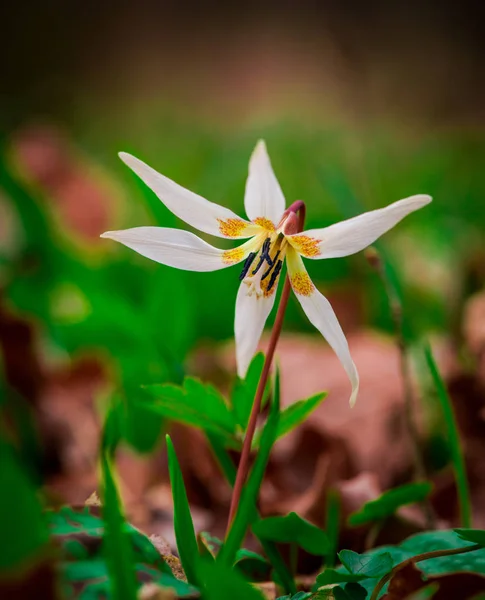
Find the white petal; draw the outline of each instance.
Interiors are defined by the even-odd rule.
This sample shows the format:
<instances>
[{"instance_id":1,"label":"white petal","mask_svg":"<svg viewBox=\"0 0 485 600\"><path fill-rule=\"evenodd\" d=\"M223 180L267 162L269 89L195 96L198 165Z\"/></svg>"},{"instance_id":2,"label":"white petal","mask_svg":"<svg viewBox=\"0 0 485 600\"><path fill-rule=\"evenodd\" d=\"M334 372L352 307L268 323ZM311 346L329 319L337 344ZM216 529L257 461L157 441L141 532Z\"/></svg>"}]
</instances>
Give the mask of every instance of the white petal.
<instances>
[{"instance_id":1,"label":"white petal","mask_svg":"<svg viewBox=\"0 0 485 600\"><path fill-rule=\"evenodd\" d=\"M342 364L350 380L352 387L352 391L349 405L354 406L357 396L359 387L359 378L357 370L351 356L346 338L334 312L329 302L316 288L312 282L300 257L295 251L289 248L287 254L288 273L293 290L309 320L322 334L334 351Z\"/></svg>"},{"instance_id":2,"label":"white petal","mask_svg":"<svg viewBox=\"0 0 485 600\"><path fill-rule=\"evenodd\" d=\"M232 211L215 203L211 202L179 185L156 171L140 160L129 154L122 152L118 155L142 180L159 198L172 213L190 225L199 230L218 237L241 238L248 238L255 234L257 230L256 226L239 217Z\"/></svg>"},{"instance_id":3,"label":"white petal","mask_svg":"<svg viewBox=\"0 0 485 600\"><path fill-rule=\"evenodd\" d=\"M260 139L250 159L249 168L249 173L246 184L245 199L245 208L247 216L252 220L259 218L266 218L272 221L274 225L278 224L285 209L285 200L279 184L273 171L269 157L267 153L265 142Z\"/></svg>"},{"instance_id":4,"label":"white petal","mask_svg":"<svg viewBox=\"0 0 485 600\"><path fill-rule=\"evenodd\" d=\"M431 197L427 195L416 195L396 202L384 208L368 212L325 228L309 230L293 236L288 236L288 240L296 250L306 257L315 259L340 257L350 255L360 251L370 245L378 238L389 230L410 213L421 208L431 202Z\"/></svg>"},{"instance_id":5,"label":"white petal","mask_svg":"<svg viewBox=\"0 0 485 600\"><path fill-rule=\"evenodd\" d=\"M228 250L222 250L212 246L194 234L186 231L170 228L148 227L139 227L123 230L103 233L101 237L115 240L134 250L144 256L162 264L184 270L195 271L215 271L232 265L242 261L251 250L254 243L252 239L236 248Z\"/></svg>"},{"instance_id":6,"label":"white petal","mask_svg":"<svg viewBox=\"0 0 485 600\"><path fill-rule=\"evenodd\" d=\"M246 374L248 367L255 353L264 328L265 323L273 307L275 301L276 293L266 296L265 295L257 296L254 292L250 297L248 294L248 287L243 280L239 288L236 301L235 320L235 334L236 352L237 370L239 377L244 378ZM277 284L272 288L276 291Z\"/></svg>"}]
</instances>

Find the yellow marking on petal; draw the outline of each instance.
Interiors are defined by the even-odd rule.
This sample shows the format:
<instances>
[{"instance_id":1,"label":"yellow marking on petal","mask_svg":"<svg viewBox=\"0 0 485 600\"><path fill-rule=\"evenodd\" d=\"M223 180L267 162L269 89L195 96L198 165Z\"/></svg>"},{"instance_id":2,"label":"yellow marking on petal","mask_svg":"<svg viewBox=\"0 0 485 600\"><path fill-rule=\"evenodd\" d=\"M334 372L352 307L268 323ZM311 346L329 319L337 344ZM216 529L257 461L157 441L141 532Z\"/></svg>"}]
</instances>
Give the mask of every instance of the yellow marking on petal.
<instances>
[{"instance_id":1,"label":"yellow marking on petal","mask_svg":"<svg viewBox=\"0 0 485 600\"><path fill-rule=\"evenodd\" d=\"M305 235L294 235L289 238L290 242L299 253L308 258L313 258L321 254L319 245L321 240Z\"/></svg>"},{"instance_id":2,"label":"yellow marking on petal","mask_svg":"<svg viewBox=\"0 0 485 600\"><path fill-rule=\"evenodd\" d=\"M253 220L254 224L258 225L268 231L273 232L275 231L275 227L273 223L270 219L263 217L259 217Z\"/></svg>"},{"instance_id":3,"label":"yellow marking on petal","mask_svg":"<svg viewBox=\"0 0 485 600\"><path fill-rule=\"evenodd\" d=\"M291 276L291 281L292 287L295 293L304 296L310 296L315 289L315 287L309 276L307 272L297 271L299 272L294 272Z\"/></svg>"},{"instance_id":4,"label":"yellow marking on petal","mask_svg":"<svg viewBox=\"0 0 485 600\"><path fill-rule=\"evenodd\" d=\"M222 259L224 263L230 265L235 264L239 262L244 258L245 254L245 249L241 247L230 249L223 252Z\"/></svg>"},{"instance_id":5,"label":"yellow marking on petal","mask_svg":"<svg viewBox=\"0 0 485 600\"><path fill-rule=\"evenodd\" d=\"M217 218L217 220L219 223L219 230L221 234L227 237L237 238L244 234L246 229L248 225L244 220L237 218L229 218L225 220Z\"/></svg>"}]
</instances>

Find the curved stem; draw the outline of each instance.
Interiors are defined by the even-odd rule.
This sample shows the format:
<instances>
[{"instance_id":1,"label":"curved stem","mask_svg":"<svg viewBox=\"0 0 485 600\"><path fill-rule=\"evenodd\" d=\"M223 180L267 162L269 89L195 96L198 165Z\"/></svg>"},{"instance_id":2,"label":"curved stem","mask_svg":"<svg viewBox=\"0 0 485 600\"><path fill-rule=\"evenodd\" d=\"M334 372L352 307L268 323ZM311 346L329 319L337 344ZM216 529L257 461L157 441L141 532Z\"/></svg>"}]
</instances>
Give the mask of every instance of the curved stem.
<instances>
[{"instance_id":1,"label":"curved stem","mask_svg":"<svg viewBox=\"0 0 485 600\"><path fill-rule=\"evenodd\" d=\"M440 557L466 553L478 550L484 548L480 545L475 543L475 545L458 548L431 551L414 556L407 559L397 565L388 573L382 577L374 589L372 594L369 600L377 600L383 588L392 578L397 573L409 565L426 560Z\"/></svg>"},{"instance_id":2,"label":"curved stem","mask_svg":"<svg viewBox=\"0 0 485 600\"><path fill-rule=\"evenodd\" d=\"M266 386L277 343L279 339L290 292L291 286L288 276L286 276L285 281L278 308L267 351L263 368L256 392L244 440L232 496L226 532L226 538L236 513L243 487L246 481L250 465L250 456L253 439L261 406L263 396ZM303 201L297 201L290 206L285 212L298 212L299 216L299 230L303 231L306 208Z\"/></svg>"}]
</instances>

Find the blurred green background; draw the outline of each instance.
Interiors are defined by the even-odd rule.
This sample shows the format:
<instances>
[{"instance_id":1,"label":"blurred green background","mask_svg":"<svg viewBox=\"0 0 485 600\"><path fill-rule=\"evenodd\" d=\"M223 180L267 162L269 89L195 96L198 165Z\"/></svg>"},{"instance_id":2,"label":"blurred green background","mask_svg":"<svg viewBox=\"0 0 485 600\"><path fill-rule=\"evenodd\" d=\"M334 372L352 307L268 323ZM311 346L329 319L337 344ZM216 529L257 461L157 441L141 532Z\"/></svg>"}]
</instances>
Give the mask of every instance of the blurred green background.
<instances>
[{"instance_id":1,"label":"blurred green background","mask_svg":"<svg viewBox=\"0 0 485 600\"><path fill-rule=\"evenodd\" d=\"M28 14L13 4L3 7L1 126L0 208L0 332L4 385L36 405L50 374L91 358L102 365L104 396L114 388L136 392L140 383L181 380L192 349L231 338L239 269L202 274L177 271L151 262L99 236L105 230L151 224L184 227L116 157L119 150L129 151L180 184L241 214L248 159L257 139L264 138L288 203L301 198L308 203L308 227L320 227L419 192L433 195L433 204L408 218L385 237L380 246L401 291L406 313L406 332L411 340L438 331L460 342L461 311L466 298L483 286L485 242L483 99L480 56L483 43L475 25L481 14L478 4L411 3L401 6L351 3L300 3L298 8L278 3L248 4L220 9L172 3L108 4L54 2L29 6ZM312 262L307 267L319 286L334 301L345 331L371 326L388 332L393 328L382 285L361 254L344 259ZM290 302L285 326L288 330L312 331L296 303Z\"/></svg>"}]
</instances>

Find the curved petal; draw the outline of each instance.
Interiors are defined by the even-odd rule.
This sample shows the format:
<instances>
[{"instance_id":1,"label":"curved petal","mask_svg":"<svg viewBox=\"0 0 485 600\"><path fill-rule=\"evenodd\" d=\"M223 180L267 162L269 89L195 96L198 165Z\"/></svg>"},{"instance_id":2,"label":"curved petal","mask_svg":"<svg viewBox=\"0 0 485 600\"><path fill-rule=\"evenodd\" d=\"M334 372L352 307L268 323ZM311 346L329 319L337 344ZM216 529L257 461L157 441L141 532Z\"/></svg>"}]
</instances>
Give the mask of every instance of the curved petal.
<instances>
[{"instance_id":1,"label":"curved petal","mask_svg":"<svg viewBox=\"0 0 485 600\"><path fill-rule=\"evenodd\" d=\"M351 356L346 338L334 312L329 302L316 288L311 280L301 259L295 250L289 248L287 254L288 273L293 290L309 320L321 333L337 355L349 378L352 386L352 391L349 405L354 406L357 396L359 387L359 378L357 370Z\"/></svg>"},{"instance_id":2,"label":"curved petal","mask_svg":"<svg viewBox=\"0 0 485 600\"><path fill-rule=\"evenodd\" d=\"M303 257L315 259L340 257L350 255L360 251L370 245L378 238L389 230L410 213L419 209L431 202L431 197L427 195L416 195L396 202L384 208L368 212L325 228L309 230L292 236L287 236L288 241Z\"/></svg>"},{"instance_id":3,"label":"curved petal","mask_svg":"<svg viewBox=\"0 0 485 600\"><path fill-rule=\"evenodd\" d=\"M252 238L240 246L229 250L222 250L212 246L194 234L183 230L169 228L149 227L139 227L123 230L103 233L101 237L115 240L134 250L144 256L162 264L184 270L204 272L218 270L238 263L245 259L256 243Z\"/></svg>"},{"instance_id":4,"label":"curved petal","mask_svg":"<svg viewBox=\"0 0 485 600\"><path fill-rule=\"evenodd\" d=\"M215 203L211 202L179 185L156 171L140 160L129 154L122 152L118 154L123 162L133 170L142 180L159 198L172 213L196 229L218 237L229 238L247 238L257 233L258 227L239 217L232 211Z\"/></svg>"},{"instance_id":5,"label":"curved petal","mask_svg":"<svg viewBox=\"0 0 485 600\"><path fill-rule=\"evenodd\" d=\"M235 321L235 336L237 371L239 377L244 378L246 374L248 367L255 353L267 319L273 307L275 300L277 283L274 287L269 295L265 294L257 296L256 293L248 294L249 287L244 280L239 288L236 300Z\"/></svg>"},{"instance_id":6,"label":"curved petal","mask_svg":"<svg viewBox=\"0 0 485 600\"><path fill-rule=\"evenodd\" d=\"M269 219L273 225L277 225L285 209L285 200L279 184L273 171L269 157L267 153L265 142L260 139L250 159L249 166L249 173L246 184L245 199L245 208L247 216L252 220L260 219Z\"/></svg>"}]
</instances>

